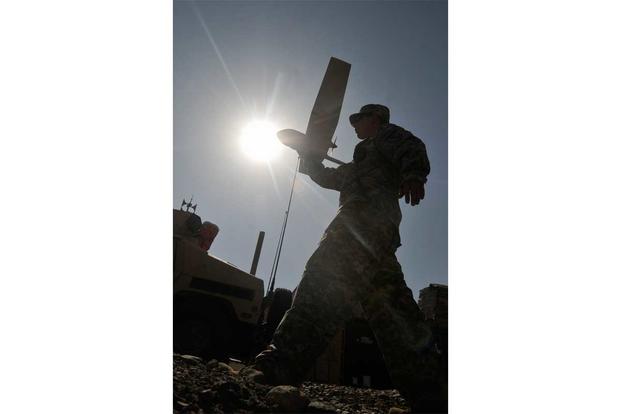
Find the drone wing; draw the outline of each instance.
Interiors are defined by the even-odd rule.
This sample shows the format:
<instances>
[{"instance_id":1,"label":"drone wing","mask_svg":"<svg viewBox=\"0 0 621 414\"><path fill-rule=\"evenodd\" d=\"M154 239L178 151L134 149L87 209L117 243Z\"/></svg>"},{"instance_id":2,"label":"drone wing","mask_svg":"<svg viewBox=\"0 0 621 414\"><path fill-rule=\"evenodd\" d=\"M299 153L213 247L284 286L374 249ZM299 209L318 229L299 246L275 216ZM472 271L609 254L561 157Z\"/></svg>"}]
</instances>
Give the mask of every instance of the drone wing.
<instances>
[{"instance_id":1,"label":"drone wing","mask_svg":"<svg viewBox=\"0 0 621 414\"><path fill-rule=\"evenodd\" d=\"M318 155L324 156L333 145L332 140L339 118L351 66L350 64L337 58L331 57L312 110L306 131L306 144L309 151Z\"/></svg>"}]
</instances>

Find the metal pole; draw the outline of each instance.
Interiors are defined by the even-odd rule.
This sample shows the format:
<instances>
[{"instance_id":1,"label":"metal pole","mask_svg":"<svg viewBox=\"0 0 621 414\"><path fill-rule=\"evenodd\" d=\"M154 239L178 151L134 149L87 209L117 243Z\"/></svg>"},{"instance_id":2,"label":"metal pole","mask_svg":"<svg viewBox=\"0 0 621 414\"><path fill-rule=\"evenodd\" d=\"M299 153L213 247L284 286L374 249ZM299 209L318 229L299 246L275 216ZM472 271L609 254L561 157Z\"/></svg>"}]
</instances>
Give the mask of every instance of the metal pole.
<instances>
[{"instance_id":1,"label":"metal pole","mask_svg":"<svg viewBox=\"0 0 621 414\"><path fill-rule=\"evenodd\" d=\"M251 275L255 275L257 269L260 256L265 235L265 231L260 231L259 234L256 247L255 250L253 259L250 272Z\"/></svg>"},{"instance_id":2,"label":"metal pole","mask_svg":"<svg viewBox=\"0 0 621 414\"><path fill-rule=\"evenodd\" d=\"M268 282L269 292L271 292L274 290L275 280L284 239L288 218L290 211L293 194L297 175L299 168L300 162L300 158L298 158L296 168L293 179L290 195L287 208L285 215L281 232L280 238L278 242L277 249L275 257L270 278L270 282Z\"/></svg>"}]
</instances>

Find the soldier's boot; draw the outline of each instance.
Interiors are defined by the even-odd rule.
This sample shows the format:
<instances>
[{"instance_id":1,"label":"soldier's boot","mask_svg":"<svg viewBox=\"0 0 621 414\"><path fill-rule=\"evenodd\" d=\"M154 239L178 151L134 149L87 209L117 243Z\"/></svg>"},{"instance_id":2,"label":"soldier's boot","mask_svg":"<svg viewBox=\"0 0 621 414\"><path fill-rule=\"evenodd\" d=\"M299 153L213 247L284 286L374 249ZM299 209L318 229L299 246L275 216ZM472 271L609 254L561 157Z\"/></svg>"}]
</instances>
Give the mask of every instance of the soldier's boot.
<instances>
[{"instance_id":1,"label":"soldier's boot","mask_svg":"<svg viewBox=\"0 0 621 414\"><path fill-rule=\"evenodd\" d=\"M443 384L434 382L422 385L417 391L415 396L403 395L410 407L412 412L416 414L439 413L448 413L448 406L446 386Z\"/></svg>"},{"instance_id":2,"label":"soldier's boot","mask_svg":"<svg viewBox=\"0 0 621 414\"><path fill-rule=\"evenodd\" d=\"M418 414L429 413L448 413L448 384L446 359L433 348L429 348L412 355L407 361L403 361L404 366L407 365L407 369L391 369L391 377L394 385L411 408L412 413Z\"/></svg>"},{"instance_id":3,"label":"soldier's boot","mask_svg":"<svg viewBox=\"0 0 621 414\"><path fill-rule=\"evenodd\" d=\"M448 413L448 382L445 373L437 359L428 356L427 364L433 366L437 374L430 378L428 377L423 380L416 382L413 387L403 393L404 398L407 400L413 413L419 414L428 413Z\"/></svg>"},{"instance_id":4,"label":"soldier's boot","mask_svg":"<svg viewBox=\"0 0 621 414\"><path fill-rule=\"evenodd\" d=\"M244 376L257 382L273 385L291 385L298 386L302 381L294 378L289 368L289 364L283 358L274 345L270 344L267 348L257 355L254 363L244 368L240 371L240 375Z\"/></svg>"}]
</instances>

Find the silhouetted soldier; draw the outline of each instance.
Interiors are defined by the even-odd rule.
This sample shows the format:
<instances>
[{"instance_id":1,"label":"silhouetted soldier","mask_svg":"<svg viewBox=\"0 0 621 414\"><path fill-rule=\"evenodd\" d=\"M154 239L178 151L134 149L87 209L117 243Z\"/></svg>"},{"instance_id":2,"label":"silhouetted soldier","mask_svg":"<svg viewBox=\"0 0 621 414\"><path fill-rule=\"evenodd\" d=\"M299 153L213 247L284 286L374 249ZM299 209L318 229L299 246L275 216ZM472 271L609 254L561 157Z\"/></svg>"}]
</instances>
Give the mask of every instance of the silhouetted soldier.
<instances>
[{"instance_id":1,"label":"silhouetted soldier","mask_svg":"<svg viewBox=\"0 0 621 414\"><path fill-rule=\"evenodd\" d=\"M375 335L393 383L418 412L441 412L446 410L446 378L439 371L437 356L432 349L431 334L407 284L394 252L400 247L399 225L402 217L398 198L405 197L406 204L417 205L425 197L424 185L430 169L424 142L402 128L389 123L389 108L371 103L349 118L361 142L355 148L353 161L337 168L325 168L320 160L302 155L300 170L322 187L340 191L339 211L326 230L317 249L308 261L291 307L278 327L269 348L257 356L254 368L263 372L268 382L276 384L299 384L343 324L353 317L353 305L359 301Z\"/></svg>"}]
</instances>

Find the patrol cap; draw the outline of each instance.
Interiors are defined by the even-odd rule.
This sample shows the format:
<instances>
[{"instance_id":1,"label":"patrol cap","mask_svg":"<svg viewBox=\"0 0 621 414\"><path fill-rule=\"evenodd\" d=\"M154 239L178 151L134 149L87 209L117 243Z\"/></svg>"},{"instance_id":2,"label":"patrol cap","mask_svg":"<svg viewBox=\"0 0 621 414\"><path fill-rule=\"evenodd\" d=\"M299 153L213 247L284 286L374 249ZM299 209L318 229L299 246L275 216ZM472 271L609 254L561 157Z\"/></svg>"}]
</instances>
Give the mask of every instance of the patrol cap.
<instances>
[{"instance_id":1,"label":"patrol cap","mask_svg":"<svg viewBox=\"0 0 621 414\"><path fill-rule=\"evenodd\" d=\"M350 115L349 119L351 124L355 123L366 116L370 115L374 115L378 116L382 123L388 123L390 119L390 113L389 108L383 105L377 104L368 104L363 106L362 106L359 112L354 114Z\"/></svg>"}]
</instances>

